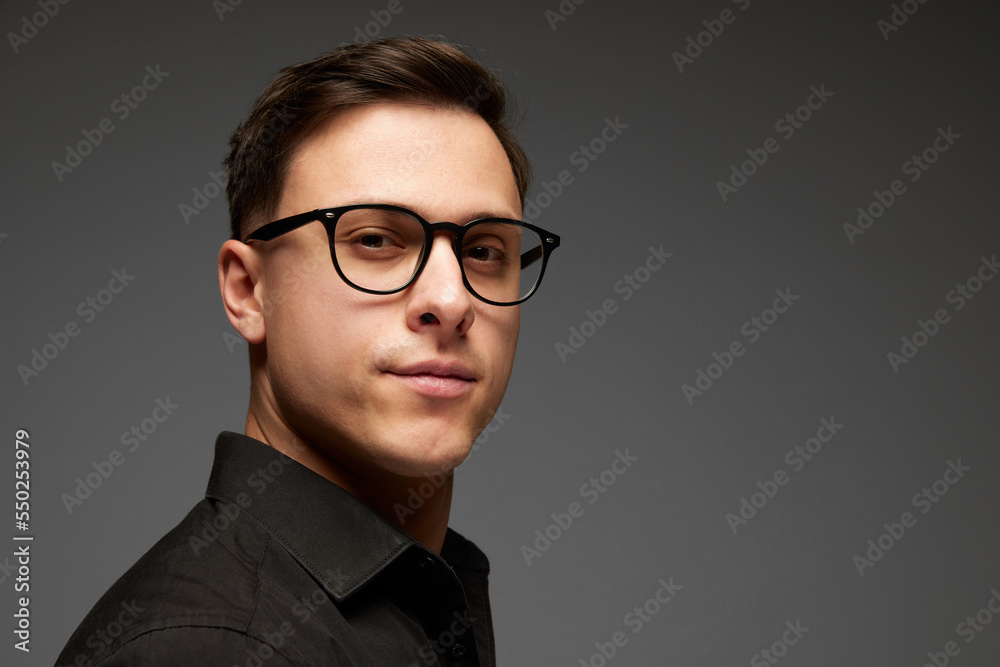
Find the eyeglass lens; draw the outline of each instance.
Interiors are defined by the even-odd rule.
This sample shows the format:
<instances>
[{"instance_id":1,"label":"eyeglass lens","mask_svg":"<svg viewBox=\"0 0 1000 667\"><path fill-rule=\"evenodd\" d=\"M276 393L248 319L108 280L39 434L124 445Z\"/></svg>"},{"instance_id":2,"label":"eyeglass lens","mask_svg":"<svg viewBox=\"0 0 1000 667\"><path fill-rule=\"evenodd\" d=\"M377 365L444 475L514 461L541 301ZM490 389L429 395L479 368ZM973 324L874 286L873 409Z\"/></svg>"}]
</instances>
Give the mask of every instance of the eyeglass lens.
<instances>
[{"instance_id":1,"label":"eyeglass lens","mask_svg":"<svg viewBox=\"0 0 1000 667\"><path fill-rule=\"evenodd\" d=\"M361 208L344 212L337 222L331 246L344 277L357 286L366 289L386 292L398 289L408 283L422 262L425 249L425 236L420 221L400 211ZM542 267L542 238L534 231L512 223L483 221L466 228L461 251L461 261L467 281L478 295L488 300L503 303L518 301L531 292L539 279Z\"/></svg>"}]
</instances>

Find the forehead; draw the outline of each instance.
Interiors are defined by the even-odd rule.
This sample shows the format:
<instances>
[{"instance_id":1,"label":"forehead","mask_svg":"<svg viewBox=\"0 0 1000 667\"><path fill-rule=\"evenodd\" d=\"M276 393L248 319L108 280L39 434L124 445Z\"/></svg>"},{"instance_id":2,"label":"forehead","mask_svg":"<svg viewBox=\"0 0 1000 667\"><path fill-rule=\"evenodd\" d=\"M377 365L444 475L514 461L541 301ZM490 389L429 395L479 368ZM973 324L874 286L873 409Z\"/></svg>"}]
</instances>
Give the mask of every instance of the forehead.
<instances>
[{"instance_id":1,"label":"forehead","mask_svg":"<svg viewBox=\"0 0 1000 667\"><path fill-rule=\"evenodd\" d=\"M336 114L303 140L289 164L278 212L281 217L316 208L368 202L403 202L423 215L444 219L461 213L461 209L490 210L507 217L520 217L520 202L510 163L496 135L482 118L468 111L404 102L385 102L352 107Z\"/></svg>"}]
</instances>

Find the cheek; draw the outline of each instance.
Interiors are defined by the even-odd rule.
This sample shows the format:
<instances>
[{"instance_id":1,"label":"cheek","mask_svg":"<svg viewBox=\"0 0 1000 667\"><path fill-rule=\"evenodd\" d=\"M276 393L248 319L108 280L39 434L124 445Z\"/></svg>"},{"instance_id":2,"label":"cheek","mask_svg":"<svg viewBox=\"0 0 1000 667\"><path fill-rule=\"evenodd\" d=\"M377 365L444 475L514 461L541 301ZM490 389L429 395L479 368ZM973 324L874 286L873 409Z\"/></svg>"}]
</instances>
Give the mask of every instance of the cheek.
<instances>
[{"instance_id":1,"label":"cheek","mask_svg":"<svg viewBox=\"0 0 1000 667\"><path fill-rule=\"evenodd\" d=\"M490 361L493 369L495 382L495 391L502 392L506 387L513 364L519 332L520 318L519 307L497 307L503 309L499 312L491 313L492 317L481 322L477 320L477 324L487 325L490 330L486 343L486 349L482 351Z\"/></svg>"},{"instance_id":2,"label":"cheek","mask_svg":"<svg viewBox=\"0 0 1000 667\"><path fill-rule=\"evenodd\" d=\"M319 396L320 392L329 394L334 379L350 374L352 369L345 364L345 360L355 359L355 366L362 357L358 349L368 337L361 334L363 316L351 311L350 300L353 295L343 293L351 288L342 283L331 267L328 271L324 265L317 271L308 271L301 267L284 273L272 283L275 287L268 292L265 302L265 343L267 347L269 371L275 383L291 394L300 394L303 400Z\"/></svg>"}]
</instances>

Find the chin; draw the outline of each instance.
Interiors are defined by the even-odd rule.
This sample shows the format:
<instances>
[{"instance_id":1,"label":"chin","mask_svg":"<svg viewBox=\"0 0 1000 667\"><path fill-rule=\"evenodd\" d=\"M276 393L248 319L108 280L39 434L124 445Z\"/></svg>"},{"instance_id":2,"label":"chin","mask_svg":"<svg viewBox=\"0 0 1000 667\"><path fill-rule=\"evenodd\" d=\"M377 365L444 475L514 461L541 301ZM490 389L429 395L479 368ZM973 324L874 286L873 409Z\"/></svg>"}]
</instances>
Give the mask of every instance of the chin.
<instances>
[{"instance_id":1,"label":"chin","mask_svg":"<svg viewBox=\"0 0 1000 667\"><path fill-rule=\"evenodd\" d=\"M466 459L470 452L474 441L474 436L458 435L454 432L464 429L454 429L438 438L430 437L428 433L420 434L409 433L403 436L383 440L383 446L379 448L377 464L392 473L407 477L427 477L441 473L449 474Z\"/></svg>"}]
</instances>

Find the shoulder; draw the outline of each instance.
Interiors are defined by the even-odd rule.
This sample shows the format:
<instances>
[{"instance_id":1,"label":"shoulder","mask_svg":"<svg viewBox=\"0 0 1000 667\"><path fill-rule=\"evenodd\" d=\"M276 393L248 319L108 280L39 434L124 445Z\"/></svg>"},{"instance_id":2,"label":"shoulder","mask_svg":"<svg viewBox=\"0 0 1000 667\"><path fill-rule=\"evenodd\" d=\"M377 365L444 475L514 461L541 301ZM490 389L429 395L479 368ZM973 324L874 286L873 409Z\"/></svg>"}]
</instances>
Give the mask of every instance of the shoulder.
<instances>
[{"instance_id":1,"label":"shoulder","mask_svg":"<svg viewBox=\"0 0 1000 667\"><path fill-rule=\"evenodd\" d=\"M268 664L283 665L278 638L260 629L261 612L257 608L260 587L260 567L267 560L280 559L268 534L249 518L239 516L239 507L205 499L197 504L188 515L133 565L97 602L68 642L58 660L58 666L78 665L163 664L209 665L244 664L253 655L274 653Z\"/></svg>"}]
</instances>

